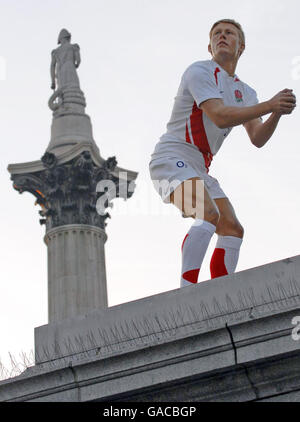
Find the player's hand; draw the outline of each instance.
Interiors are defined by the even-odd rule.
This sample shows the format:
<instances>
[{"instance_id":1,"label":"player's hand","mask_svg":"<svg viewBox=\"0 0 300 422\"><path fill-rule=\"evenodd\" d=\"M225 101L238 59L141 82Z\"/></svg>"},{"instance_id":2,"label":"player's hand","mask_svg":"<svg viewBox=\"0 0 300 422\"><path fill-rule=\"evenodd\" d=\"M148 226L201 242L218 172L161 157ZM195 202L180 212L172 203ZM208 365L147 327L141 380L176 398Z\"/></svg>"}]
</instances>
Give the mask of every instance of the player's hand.
<instances>
[{"instance_id":1,"label":"player's hand","mask_svg":"<svg viewBox=\"0 0 300 422\"><path fill-rule=\"evenodd\" d=\"M296 98L291 89L284 89L274 96L269 102L272 112L274 112L281 115L286 114L291 114L294 109L296 106Z\"/></svg>"}]
</instances>

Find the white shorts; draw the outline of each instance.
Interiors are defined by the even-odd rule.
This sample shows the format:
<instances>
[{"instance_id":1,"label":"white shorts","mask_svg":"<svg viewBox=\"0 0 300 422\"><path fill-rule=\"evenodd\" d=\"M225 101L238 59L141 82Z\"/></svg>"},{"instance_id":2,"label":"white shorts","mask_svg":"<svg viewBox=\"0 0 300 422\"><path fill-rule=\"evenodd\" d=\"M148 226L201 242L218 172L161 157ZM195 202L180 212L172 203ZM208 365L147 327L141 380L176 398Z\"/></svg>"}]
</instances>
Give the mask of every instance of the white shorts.
<instances>
[{"instance_id":1,"label":"white shorts","mask_svg":"<svg viewBox=\"0 0 300 422\"><path fill-rule=\"evenodd\" d=\"M227 197L219 184L218 180L207 174L205 167L200 162L199 165L191 164L187 160L176 157L162 157L160 158L156 158L150 161L149 166L150 175L156 190L161 197L164 203L170 203L170 194L184 181L194 177L198 177L204 181L204 185L212 199L223 198Z\"/></svg>"}]
</instances>

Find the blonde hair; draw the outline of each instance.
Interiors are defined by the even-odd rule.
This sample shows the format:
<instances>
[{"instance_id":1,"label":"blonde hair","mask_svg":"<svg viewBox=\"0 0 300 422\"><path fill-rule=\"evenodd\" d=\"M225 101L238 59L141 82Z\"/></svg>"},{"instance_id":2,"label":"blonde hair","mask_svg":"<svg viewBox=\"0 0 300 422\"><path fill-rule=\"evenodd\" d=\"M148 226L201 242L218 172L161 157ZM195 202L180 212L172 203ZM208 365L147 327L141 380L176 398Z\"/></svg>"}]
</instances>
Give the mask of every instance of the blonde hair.
<instances>
[{"instance_id":1,"label":"blonde hair","mask_svg":"<svg viewBox=\"0 0 300 422\"><path fill-rule=\"evenodd\" d=\"M211 29L209 35L210 40L211 38L213 29L220 23L229 23L235 26L238 30L240 39L245 46L245 34L240 24L234 20L232 19L222 19L214 23Z\"/></svg>"}]
</instances>

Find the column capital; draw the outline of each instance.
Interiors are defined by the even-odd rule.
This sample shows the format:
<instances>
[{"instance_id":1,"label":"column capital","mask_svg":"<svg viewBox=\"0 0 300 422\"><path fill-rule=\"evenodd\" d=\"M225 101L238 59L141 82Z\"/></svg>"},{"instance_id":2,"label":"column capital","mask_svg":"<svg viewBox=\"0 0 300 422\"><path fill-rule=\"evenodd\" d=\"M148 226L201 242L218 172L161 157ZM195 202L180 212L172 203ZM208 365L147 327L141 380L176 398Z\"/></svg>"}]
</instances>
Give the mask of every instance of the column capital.
<instances>
[{"instance_id":1,"label":"column capital","mask_svg":"<svg viewBox=\"0 0 300 422\"><path fill-rule=\"evenodd\" d=\"M127 171L117 172L117 162L116 157L111 157L99 164L95 162L90 151L84 150L68 161L62 163L54 153L46 152L41 159L42 169L34 171L12 173L13 186L19 193L30 192L36 197L36 203L42 208L39 212L41 218L40 223L45 224L47 232L56 227L74 224L94 226L103 229L107 226L106 220L111 215L105 210L113 205L111 200L117 197L130 198L134 192L135 184L130 173L126 179Z\"/></svg>"}]
</instances>

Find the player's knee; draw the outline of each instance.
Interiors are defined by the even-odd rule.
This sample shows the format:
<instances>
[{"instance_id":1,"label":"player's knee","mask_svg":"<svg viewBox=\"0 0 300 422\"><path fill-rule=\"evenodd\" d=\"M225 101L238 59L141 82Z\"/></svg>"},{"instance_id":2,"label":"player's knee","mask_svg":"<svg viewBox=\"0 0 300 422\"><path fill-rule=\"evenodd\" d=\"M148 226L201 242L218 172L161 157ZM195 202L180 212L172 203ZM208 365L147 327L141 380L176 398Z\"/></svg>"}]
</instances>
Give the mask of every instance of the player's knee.
<instances>
[{"instance_id":1,"label":"player's knee","mask_svg":"<svg viewBox=\"0 0 300 422\"><path fill-rule=\"evenodd\" d=\"M217 208L218 207L212 207L214 206L208 207L206 205L205 209L204 207L200 207L196 208L195 212L193 212L192 216L193 218L202 219L216 226L217 226L220 218L220 214ZM191 216L191 211L190 214Z\"/></svg>"},{"instance_id":2,"label":"player's knee","mask_svg":"<svg viewBox=\"0 0 300 422\"><path fill-rule=\"evenodd\" d=\"M221 219L220 218L218 227L217 232L222 235L232 236L242 238L244 237L244 229L242 225L236 220L227 220Z\"/></svg>"},{"instance_id":3,"label":"player's knee","mask_svg":"<svg viewBox=\"0 0 300 422\"><path fill-rule=\"evenodd\" d=\"M211 223L217 226L220 216L220 214L217 208L217 207L210 206L210 207L206 206L205 207L203 203L199 203L194 207L190 204L192 203L185 203L184 209L183 211L185 216L188 217L192 217L196 219L201 219Z\"/></svg>"},{"instance_id":4,"label":"player's knee","mask_svg":"<svg viewBox=\"0 0 300 422\"><path fill-rule=\"evenodd\" d=\"M237 221L232 221L230 225L230 230L232 234L231 235L236 237L243 238L244 234L244 229L241 224Z\"/></svg>"},{"instance_id":5,"label":"player's knee","mask_svg":"<svg viewBox=\"0 0 300 422\"><path fill-rule=\"evenodd\" d=\"M238 232L238 236L237 237L243 238L244 236L244 228L239 224Z\"/></svg>"}]
</instances>

